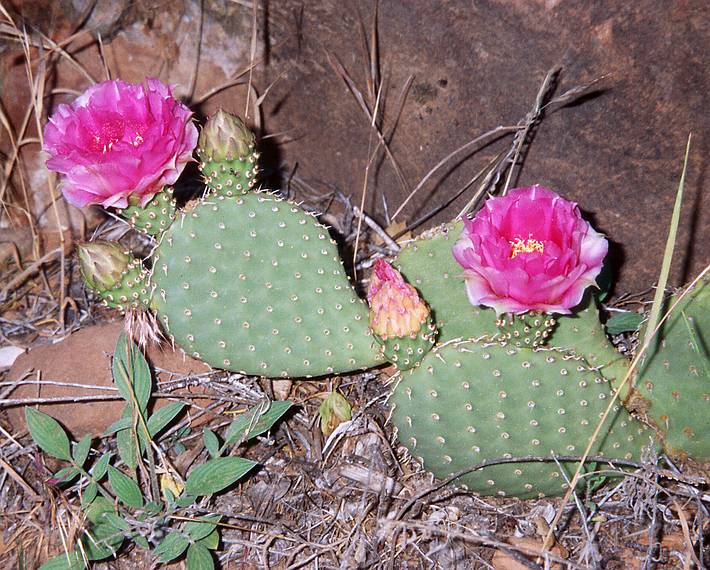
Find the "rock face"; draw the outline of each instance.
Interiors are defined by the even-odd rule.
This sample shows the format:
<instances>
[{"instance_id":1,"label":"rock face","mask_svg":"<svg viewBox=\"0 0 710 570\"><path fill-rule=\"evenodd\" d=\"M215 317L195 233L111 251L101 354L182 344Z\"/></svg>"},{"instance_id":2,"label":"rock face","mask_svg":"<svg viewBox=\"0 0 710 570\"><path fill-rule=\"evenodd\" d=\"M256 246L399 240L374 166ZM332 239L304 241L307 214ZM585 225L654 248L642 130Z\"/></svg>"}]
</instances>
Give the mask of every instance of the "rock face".
<instances>
[{"instance_id":1,"label":"rock face","mask_svg":"<svg viewBox=\"0 0 710 570\"><path fill-rule=\"evenodd\" d=\"M39 346L18 357L8 374L8 381L13 382L22 379L36 380L38 375L41 380L54 382L51 384L24 384L17 387L7 398L61 398L115 394L100 388L105 387L115 387L111 373L111 361L116 342L122 329L122 321L109 324L86 327L54 345ZM43 404L37 408L58 420L77 438L87 434L101 434L108 426L119 418L125 402L121 400L107 400ZM208 366L169 348L162 350L156 346L148 349L147 358L155 369L161 369L158 378L163 381L178 376L203 373L209 370ZM7 409L11 424L17 430L25 429L23 406L15 406ZM200 406L210 404L210 399L182 399ZM161 397L155 401L156 408L166 404L169 400ZM195 390L179 390L174 393L178 399L181 394L193 394Z\"/></svg>"},{"instance_id":2,"label":"rock face","mask_svg":"<svg viewBox=\"0 0 710 570\"><path fill-rule=\"evenodd\" d=\"M694 137L687 181L682 226L672 275L677 285L697 274L710 259L710 195L706 170L710 128L710 78L705 61L710 50L710 4L702 0L668 3L641 0L637 2L525 1L493 0L481 2L412 0L379 2L380 69L389 86L380 105L385 107L385 133L392 126L401 87L411 73L414 79L390 146L411 188L444 156L492 127L514 124L528 112L547 70L562 64L560 92L603 76L594 96L548 115L539 128L517 186L541 183L578 202L614 243L615 262L623 264L616 292L646 290L657 278L689 131ZM267 101L267 111L278 107L278 115L266 124L271 131L297 128L302 136L284 148L284 159L299 162L298 174L306 180L328 182L355 196L361 193L371 135L368 121L328 62L326 52L336 55L365 94L367 65L357 10L334 0L307 4L303 12L300 40L273 52L273 70L290 69L288 79L280 81ZM483 149L448 176L437 176L440 185L427 184L403 212L410 222L452 196L511 140ZM396 210L406 195L385 159L368 187L368 210L382 215L382 195L386 195L390 213ZM446 220L457 213L474 193L475 187L429 223ZM295 2L270 3L274 18L292 12ZM359 5L368 35L373 9Z\"/></svg>"},{"instance_id":3,"label":"rock face","mask_svg":"<svg viewBox=\"0 0 710 570\"><path fill-rule=\"evenodd\" d=\"M582 209L593 214L594 225L612 239L616 264L622 265L617 292L646 290L656 280L689 131L695 134L686 189L685 205L672 280L677 285L695 275L710 258L710 205L705 160L709 143L710 80L705 61L710 50L710 4L704 0L668 3L645 0L625 2L471 0L381 0L378 4L379 71L386 84L378 108L385 113L383 132L389 133L397 117L400 92L409 75L414 77L389 145L405 176L406 187L398 182L389 159L379 159L370 169L366 206L369 213L384 221L383 195L392 214L422 177L443 157L493 126L514 124L529 111L546 71L556 65L563 66L558 92L603 77L593 94L574 105L549 114L539 128L517 185L543 184L580 203ZM257 95L250 93L252 102L270 86L262 106L263 134L283 133L294 140L286 145L267 138L261 145L272 179L298 165L296 175L324 194L336 187L359 201L366 164L376 141L367 118L328 61L331 55L343 64L372 108L376 97L368 94L367 79L371 69L364 46L370 39L374 3L344 3L336 0L259 2L256 16L243 4L178 0L167 11L155 3L14 0L11 5L56 40L68 37L88 6L95 5L86 26L102 33L108 66L114 75L133 82L152 75L178 85L177 94L189 95L201 23L203 32L194 96L206 93L248 67L251 56L251 27L254 20L259 30L255 59L261 62L250 79ZM443 169L415 197L399 216L411 222L451 197L510 141L509 137ZM14 124L20 123L27 107L26 72L19 51L8 48L0 63L6 88L0 97ZM220 104L240 114L246 109L247 74L244 85L230 87L196 106L198 113L210 113ZM91 33L78 38L70 51L97 78L103 78L103 67ZM55 86L81 89L89 83L73 66L63 60L56 68ZM473 187L426 225L452 218L473 194ZM46 185L38 174L32 182L39 196Z\"/></svg>"}]
</instances>

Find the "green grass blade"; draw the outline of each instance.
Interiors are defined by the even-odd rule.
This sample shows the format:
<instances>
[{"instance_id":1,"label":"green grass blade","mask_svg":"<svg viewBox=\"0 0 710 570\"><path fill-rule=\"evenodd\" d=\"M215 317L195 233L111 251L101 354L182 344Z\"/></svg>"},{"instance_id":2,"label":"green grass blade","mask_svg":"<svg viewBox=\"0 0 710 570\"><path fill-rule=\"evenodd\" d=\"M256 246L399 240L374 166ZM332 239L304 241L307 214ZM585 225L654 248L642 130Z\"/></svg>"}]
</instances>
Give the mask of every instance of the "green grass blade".
<instances>
[{"instance_id":1,"label":"green grass blade","mask_svg":"<svg viewBox=\"0 0 710 570\"><path fill-rule=\"evenodd\" d=\"M666 245L659 279L653 301L648 323L642 345L644 348L649 346L655 334L655 330L658 324L663 306L663 300L675 246L680 217L680 214L691 141L691 135L689 135L687 143L682 172L677 192L667 241Z\"/></svg>"}]
</instances>

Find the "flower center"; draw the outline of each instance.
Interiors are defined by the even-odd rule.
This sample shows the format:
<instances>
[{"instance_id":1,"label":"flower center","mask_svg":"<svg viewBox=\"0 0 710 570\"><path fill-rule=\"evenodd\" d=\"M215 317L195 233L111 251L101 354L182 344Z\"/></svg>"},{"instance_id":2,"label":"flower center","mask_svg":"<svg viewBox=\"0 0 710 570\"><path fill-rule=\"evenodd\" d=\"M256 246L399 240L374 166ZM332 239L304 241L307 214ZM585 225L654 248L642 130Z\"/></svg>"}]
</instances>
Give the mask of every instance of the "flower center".
<instances>
[{"instance_id":1,"label":"flower center","mask_svg":"<svg viewBox=\"0 0 710 570\"><path fill-rule=\"evenodd\" d=\"M513 240L509 240L511 247L511 260L521 253L544 253L544 242L534 239L530 233L526 241L519 237L518 237Z\"/></svg>"},{"instance_id":2,"label":"flower center","mask_svg":"<svg viewBox=\"0 0 710 570\"><path fill-rule=\"evenodd\" d=\"M144 141L140 130L137 126L129 124L120 119L113 119L102 124L99 132L93 134L91 145L93 151L105 154L111 151L114 144L123 138L127 130L133 131L133 136L129 138L128 142L135 148L139 147Z\"/></svg>"}]
</instances>

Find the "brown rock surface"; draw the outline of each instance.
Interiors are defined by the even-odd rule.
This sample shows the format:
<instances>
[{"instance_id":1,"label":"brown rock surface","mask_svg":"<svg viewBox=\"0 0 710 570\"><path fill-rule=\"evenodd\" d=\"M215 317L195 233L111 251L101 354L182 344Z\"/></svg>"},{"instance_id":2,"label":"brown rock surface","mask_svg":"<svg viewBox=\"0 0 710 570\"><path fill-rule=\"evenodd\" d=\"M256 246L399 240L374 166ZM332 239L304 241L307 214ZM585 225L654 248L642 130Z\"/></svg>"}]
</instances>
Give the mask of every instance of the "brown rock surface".
<instances>
[{"instance_id":1,"label":"brown rock surface","mask_svg":"<svg viewBox=\"0 0 710 570\"><path fill-rule=\"evenodd\" d=\"M390 146L411 188L444 156L492 127L517 123L530 109L546 71L559 64L563 66L559 92L604 76L596 95L547 116L541 124L517 185L545 184L575 201L616 244L615 261L623 264L617 291L643 291L657 280L688 133L694 134L680 234L672 277L674 284L689 280L710 261L710 197L707 164L710 130L710 76L707 72L707 55L710 51L710 3L704 0L669 3L641 0L636 2L528 1L493 0L484 2L411 0L379 2L380 70L388 85L381 102L385 109L385 132L391 126L401 88L411 73L414 79ZM361 194L364 170L374 143L366 117L329 64L326 52L336 55L365 94L368 68L360 25L361 17L369 39L372 8L328 0L304 5L297 41L273 52L271 78L288 69L288 76L275 85L265 105L269 132L298 129L297 141L283 147L283 160L299 164L297 174L325 192L330 184L355 197ZM511 140L502 143L490 145L452 171L433 178L441 184L428 184L403 212L411 222L452 196ZM382 194L386 196L391 214L406 197L388 161L383 162L369 183L367 209L382 221ZM284 18L302 4L296 0L270 4L273 19ZM445 221L457 213L474 191L470 191L429 223Z\"/></svg>"},{"instance_id":2,"label":"brown rock surface","mask_svg":"<svg viewBox=\"0 0 710 570\"><path fill-rule=\"evenodd\" d=\"M380 103L386 133L393 124L400 90L410 75L414 77L390 144L410 189L443 157L481 133L499 125L514 124L528 112L546 71L559 64L563 69L558 92L603 77L595 95L548 115L538 130L517 185L545 184L576 201L613 241L616 265L622 265L617 292L645 290L656 281L688 133L695 135L672 283L679 284L693 276L710 260L710 211L707 170L710 126L710 82L706 62L710 47L710 4L704 0L669 3L641 0L634 2L466 0L384 0L378 3L379 70L386 83ZM365 168L374 143L368 121L327 60L330 53L339 60L365 95L369 69L361 26L370 40L373 3L283 1L258 3L257 59L264 58L250 79L259 96L271 85L262 107L264 134L283 134L292 140L279 145L273 138L262 142L267 173L292 172L325 194L335 187L359 200ZM177 94L188 95L197 52L200 6L204 5L200 59L194 95L205 94L246 68L250 61L252 11L245 4L178 0L166 11L160 3L121 2L96 2L86 25L102 33L107 62L114 75L134 82L152 74L177 85ZM448 199L509 142L507 138L445 168L426 185L400 216L411 222ZM84 0L12 0L11 5L33 25L60 40L69 36L91 3ZM5 88L0 96L13 124L19 124L27 109L26 72L18 45L9 43L0 62ZM383 221L383 195L392 213L407 196L387 159L372 165L366 205L368 213ZM245 84L224 89L195 108L199 113L210 113L218 104L243 114L247 89ZM91 33L81 36L69 50L98 80L105 74ZM71 64L61 60L52 79L56 87L80 90L89 83ZM471 195L470 190L426 225L452 218ZM40 168L31 181L38 197L45 187ZM71 99L71 95L58 95L48 105Z\"/></svg>"},{"instance_id":3,"label":"brown rock surface","mask_svg":"<svg viewBox=\"0 0 710 570\"><path fill-rule=\"evenodd\" d=\"M84 385L85 387L50 384L24 384L17 387L7 398L58 398L103 395L115 393L87 386L114 387L111 371L111 361L116 342L123 326L121 321L108 324L91 326L74 333L59 343L32 348L29 352L18 357L8 374L8 382L24 379L49 381ZM77 438L87 433L100 434L113 422L119 418L124 405L124 400L107 400L43 404L37 408L58 420ZM185 356L181 352L151 347L147 356L152 366L165 371L159 374L160 380L168 380L172 374L179 375L199 374L210 370L206 364ZM10 422L16 430L25 429L23 406L7 407ZM207 399L185 400L203 406L212 401ZM154 404L159 407L168 403L168 399L158 398ZM179 390L175 394L196 392Z\"/></svg>"}]
</instances>

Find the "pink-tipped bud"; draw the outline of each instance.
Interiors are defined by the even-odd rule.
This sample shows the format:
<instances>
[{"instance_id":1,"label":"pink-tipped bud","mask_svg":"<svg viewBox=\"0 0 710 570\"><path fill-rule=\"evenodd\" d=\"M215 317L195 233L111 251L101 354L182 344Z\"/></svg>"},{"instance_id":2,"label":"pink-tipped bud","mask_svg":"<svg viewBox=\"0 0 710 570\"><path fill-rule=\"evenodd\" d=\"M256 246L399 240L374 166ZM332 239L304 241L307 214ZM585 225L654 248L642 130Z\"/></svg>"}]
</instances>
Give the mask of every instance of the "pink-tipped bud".
<instances>
[{"instance_id":1,"label":"pink-tipped bud","mask_svg":"<svg viewBox=\"0 0 710 570\"><path fill-rule=\"evenodd\" d=\"M415 288L405 282L401 274L382 259L378 259L375 264L373 273L371 277L368 298L370 306L370 326L374 333L384 340L391 338L415 337L429 317L429 308L421 299Z\"/></svg>"},{"instance_id":2,"label":"pink-tipped bud","mask_svg":"<svg viewBox=\"0 0 710 570\"><path fill-rule=\"evenodd\" d=\"M81 273L87 285L97 291L106 291L111 289L121 282L122 277L128 268L132 258L130 254L125 251L123 247L113 242L100 240L77 245Z\"/></svg>"}]
</instances>

